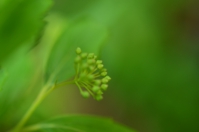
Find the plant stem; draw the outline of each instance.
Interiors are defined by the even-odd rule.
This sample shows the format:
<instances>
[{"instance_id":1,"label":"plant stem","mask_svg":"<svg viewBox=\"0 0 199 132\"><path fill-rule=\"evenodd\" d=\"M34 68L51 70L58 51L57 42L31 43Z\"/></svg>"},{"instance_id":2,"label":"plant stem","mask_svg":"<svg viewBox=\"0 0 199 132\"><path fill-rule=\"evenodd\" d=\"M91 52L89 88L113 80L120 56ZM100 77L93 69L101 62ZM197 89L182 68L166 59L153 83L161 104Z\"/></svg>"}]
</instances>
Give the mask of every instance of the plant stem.
<instances>
[{"instance_id":1,"label":"plant stem","mask_svg":"<svg viewBox=\"0 0 199 132\"><path fill-rule=\"evenodd\" d=\"M64 86L75 83L75 81L73 80L71 81L63 82L55 85L57 86L53 89L57 88L56 89L60 87Z\"/></svg>"},{"instance_id":2,"label":"plant stem","mask_svg":"<svg viewBox=\"0 0 199 132\"><path fill-rule=\"evenodd\" d=\"M74 81L70 81L68 82L64 82L57 85L50 86L48 83L43 87L35 100L32 104L31 106L20 121L10 132L19 132L23 127L28 120L36 109L48 94L56 88L60 87L61 86L69 84L74 83Z\"/></svg>"},{"instance_id":3,"label":"plant stem","mask_svg":"<svg viewBox=\"0 0 199 132\"><path fill-rule=\"evenodd\" d=\"M38 106L46 96L46 91L48 90L49 86L47 85L45 86L44 86L33 103L31 106L20 121L16 126L11 132L18 132L24 125L27 121Z\"/></svg>"}]
</instances>

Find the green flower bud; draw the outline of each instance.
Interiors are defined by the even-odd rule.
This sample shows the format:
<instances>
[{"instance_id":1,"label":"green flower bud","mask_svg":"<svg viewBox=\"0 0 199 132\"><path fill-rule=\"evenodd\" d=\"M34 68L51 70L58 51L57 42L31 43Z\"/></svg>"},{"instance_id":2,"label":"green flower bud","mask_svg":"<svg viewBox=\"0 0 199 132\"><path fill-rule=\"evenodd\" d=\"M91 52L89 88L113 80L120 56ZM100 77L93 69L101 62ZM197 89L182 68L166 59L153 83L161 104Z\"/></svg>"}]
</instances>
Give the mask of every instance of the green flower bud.
<instances>
[{"instance_id":1,"label":"green flower bud","mask_svg":"<svg viewBox=\"0 0 199 132\"><path fill-rule=\"evenodd\" d=\"M107 90L108 86L107 84L102 84L101 87L104 91Z\"/></svg>"},{"instance_id":2,"label":"green flower bud","mask_svg":"<svg viewBox=\"0 0 199 132\"><path fill-rule=\"evenodd\" d=\"M104 65L103 64L99 64L97 65L98 69L102 69Z\"/></svg>"},{"instance_id":3,"label":"green flower bud","mask_svg":"<svg viewBox=\"0 0 199 132\"><path fill-rule=\"evenodd\" d=\"M93 92L96 92L101 89L97 86L94 86L92 89Z\"/></svg>"},{"instance_id":4,"label":"green flower bud","mask_svg":"<svg viewBox=\"0 0 199 132\"><path fill-rule=\"evenodd\" d=\"M95 93L98 95L102 95L104 93L100 90L99 90Z\"/></svg>"},{"instance_id":5,"label":"green flower bud","mask_svg":"<svg viewBox=\"0 0 199 132\"><path fill-rule=\"evenodd\" d=\"M77 55L78 54L81 54L81 48L78 47L76 50Z\"/></svg>"},{"instance_id":6,"label":"green flower bud","mask_svg":"<svg viewBox=\"0 0 199 132\"><path fill-rule=\"evenodd\" d=\"M84 98L88 98L90 96L89 92L85 91L82 91L81 94Z\"/></svg>"},{"instance_id":7,"label":"green flower bud","mask_svg":"<svg viewBox=\"0 0 199 132\"><path fill-rule=\"evenodd\" d=\"M103 91L107 90L108 86L107 83L112 79L108 76L107 75L107 69L105 69L103 63L102 65L102 60L97 60L96 61L97 57L94 53L82 53L81 49L78 47L76 50L77 57L75 59L75 69L77 72L77 74L74 79L75 79L77 85L80 90L81 95L86 98L87 98L92 95L98 101L103 99L103 95L102 97ZM87 89L84 91L82 91L82 88ZM101 79L100 79L103 75L105 77Z\"/></svg>"},{"instance_id":8,"label":"green flower bud","mask_svg":"<svg viewBox=\"0 0 199 132\"><path fill-rule=\"evenodd\" d=\"M88 54L86 53L82 53L81 56L84 60L86 58Z\"/></svg>"},{"instance_id":9,"label":"green flower bud","mask_svg":"<svg viewBox=\"0 0 199 132\"><path fill-rule=\"evenodd\" d=\"M93 59L88 59L87 62L89 64L94 64L95 62L95 60Z\"/></svg>"},{"instance_id":10,"label":"green flower bud","mask_svg":"<svg viewBox=\"0 0 199 132\"><path fill-rule=\"evenodd\" d=\"M79 56L78 55L75 59L75 63L79 63L81 61L81 57Z\"/></svg>"},{"instance_id":11,"label":"green flower bud","mask_svg":"<svg viewBox=\"0 0 199 132\"><path fill-rule=\"evenodd\" d=\"M106 76L105 78L108 79L109 82L111 80L110 76Z\"/></svg>"},{"instance_id":12,"label":"green flower bud","mask_svg":"<svg viewBox=\"0 0 199 132\"><path fill-rule=\"evenodd\" d=\"M102 64L102 60L98 60L97 59L96 64Z\"/></svg>"},{"instance_id":13,"label":"green flower bud","mask_svg":"<svg viewBox=\"0 0 199 132\"><path fill-rule=\"evenodd\" d=\"M89 68L92 72L95 68L93 66L89 66Z\"/></svg>"},{"instance_id":14,"label":"green flower bud","mask_svg":"<svg viewBox=\"0 0 199 132\"><path fill-rule=\"evenodd\" d=\"M107 74L107 72L102 72L101 74L102 76L106 76Z\"/></svg>"},{"instance_id":15,"label":"green flower bud","mask_svg":"<svg viewBox=\"0 0 199 132\"><path fill-rule=\"evenodd\" d=\"M102 79L102 83L108 83L108 79L104 78Z\"/></svg>"},{"instance_id":16,"label":"green flower bud","mask_svg":"<svg viewBox=\"0 0 199 132\"><path fill-rule=\"evenodd\" d=\"M98 95L94 98L98 101L99 101L103 99L103 96L102 95Z\"/></svg>"},{"instance_id":17,"label":"green flower bud","mask_svg":"<svg viewBox=\"0 0 199 132\"><path fill-rule=\"evenodd\" d=\"M94 57L94 53L89 53L88 55L88 59L92 59Z\"/></svg>"},{"instance_id":18,"label":"green flower bud","mask_svg":"<svg viewBox=\"0 0 199 132\"><path fill-rule=\"evenodd\" d=\"M95 80L95 84L98 85L102 84L101 83L101 80L97 79L99 80Z\"/></svg>"},{"instance_id":19,"label":"green flower bud","mask_svg":"<svg viewBox=\"0 0 199 132\"><path fill-rule=\"evenodd\" d=\"M107 69L104 68L100 70L103 72L107 72Z\"/></svg>"}]
</instances>

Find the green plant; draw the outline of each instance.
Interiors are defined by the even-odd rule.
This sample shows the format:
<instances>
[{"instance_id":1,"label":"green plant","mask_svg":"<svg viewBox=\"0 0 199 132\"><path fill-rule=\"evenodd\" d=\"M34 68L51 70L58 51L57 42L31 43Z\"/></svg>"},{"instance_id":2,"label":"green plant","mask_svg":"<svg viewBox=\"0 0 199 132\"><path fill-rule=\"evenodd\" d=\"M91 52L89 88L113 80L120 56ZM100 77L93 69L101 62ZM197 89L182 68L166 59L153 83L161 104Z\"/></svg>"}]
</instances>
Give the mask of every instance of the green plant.
<instances>
[{"instance_id":1,"label":"green plant","mask_svg":"<svg viewBox=\"0 0 199 132\"><path fill-rule=\"evenodd\" d=\"M35 111L42 101L53 91L58 88L71 84L75 84L79 89L81 95L86 98L90 96L99 101L103 98L103 93L108 87L108 82L112 79L107 75L107 71L104 67L101 60L97 60L97 56L94 54L98 54L101 46L107 38L107 29L87 19L81 19L73 21L69 24L71 26L62 27L63 31L54 28L57 24L50 27L50 33L48 27L43 31L45 24L42 19L46 11L51 5L51 0L12 0L0 2L0 10L2 13L0 21L0 65L1 63L0 72L0 131L5 132L60 132L65 131L70 132L109 132L114 131L123 132L130 132L131 130L113 122L112 120L95 116L77 115L66 115L50 119L45 121L41 116L37 116ZM74 49L79 46L84 50L93 53L82 53L81 49L78 47L75 54ZM56 31L62 35L52 34ZM79 42L75 41L78 35ZM49 111L46 107L44 111ZM87 44L89 41L92 45Z\"/></svg>"},{"instance_id":2,"label":"green plant","mask_svg":"<svg viewBox=\"0 0 199 132\"><path fill-rule=\"evenodd\" d=\"M120 126L114 123L110 120L105 119L97 117L87 116L76 116L78 115L70 116L63 116L56 118L37 124L25 127L25 125L36 109L39 105L45 98L47 96L54 90L61 87L71 84L76 84L79 89L82 96L87 98L91 95L94 99L98 100L98 101L102 99L103 92L108 88L108 82L112 79L107 75L107 71L102 63L102 60L97 60L97 56L93 53L81 53L81 49L77 47L76 53L77 55L74 61L75 69L75 76L71 80L67 81L60 82L56 81L52 83L56 77L57 71L49 77L49 79L46 83L41 89L35 100L22 118L13 129L8 132L14 132L45 131L53 131L58 132L63 130L66 131L76 131L78 132L85 131L89 132L94 131L132 131L128 129Z\"/></svg>"},{"instance_id":3,"label":"green plant","mask_svg":"<svg viewBox=\"0 0 199 132\"><path fill-rule=\"evenodd\" d=\"M108 82L111 78L109 76L105 76L107 75L106 69L104 68L101 60L96 60L97 56L92 53L86 54L88 53L81 53L81 49L77 48L76 50L77 56L75 59L75 67L76 73L74 78L70 81L65 81L58 83L51 84L53 78L55 77L53 75L46 83L43 87L35 100L29 109L25 114L23 117L15 127L9 132L16 132L21 131L27 121L38 106L45 98L46 96L54 90L62 86L64 86L70 84L76 84L78 87L82 96L86 98L88 98L90 94L91 95L97 100L101 100L103 98L102 95L103 94L102 90L106 90L108 86L107 84ZM81 90L83 86L87 90L85 91ZM105 77L101 79L104 75Z\"/></svg>"}]
</instances>

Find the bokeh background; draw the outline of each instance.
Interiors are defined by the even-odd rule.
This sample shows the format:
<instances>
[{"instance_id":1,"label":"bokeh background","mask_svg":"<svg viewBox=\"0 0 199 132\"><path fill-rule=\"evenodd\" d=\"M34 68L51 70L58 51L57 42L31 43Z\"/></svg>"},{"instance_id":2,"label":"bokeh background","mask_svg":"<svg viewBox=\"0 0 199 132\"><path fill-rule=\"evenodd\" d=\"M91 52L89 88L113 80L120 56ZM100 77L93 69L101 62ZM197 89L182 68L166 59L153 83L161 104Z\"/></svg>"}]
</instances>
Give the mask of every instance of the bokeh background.
<instances>
[{"instance_id":1,"label":"bokeh background","mask_svg":"<svg viewBox=\"0 0 199 132\"><path fill-rule=\"evenodd\" d=\"M27 90L25 97L30 97L26 101L28 104L21 109L26 110L35 97L42 83L43 71L50 49L59 38L64 28L76 21L86 20L95 25L99 25L104 28L107 35L100 50L100 55L112 79L102 101L97 102L91 98L87 100L81 97L76 86L72 86L58 89L45 100L35 113L30 123L38 121L39 118L45 119L53 115L81 113L79 114L91 114L109 117L139 132L199 132L199 0L164 0L160 1L156 0L87 0L54 0L52 7L45 17L46 25L42 31L43 35L34 43L32 48L22 47L16 50L6 63L13 70L13 79L9 80L5 87L24 87L23 90L31 84L31 88ZM12 82L15 82L14 77L19 79L17 85L13 86ZM81 33L77 35L77 40L85 34ZM19 97L23 97L13 93L11 97ZM92 45L93 40L87 43L87 45ZM6 117L8 123L11 117ZM20 117L16 115L16 120ZM22 76L20 81L19 74ZM89 30L91 34L93 30ZM15 109L14 105L11 109ZM24 112L19 113L20 115ZM27 82L27 84L22 83Z\"/></svg>"}]
</instances>

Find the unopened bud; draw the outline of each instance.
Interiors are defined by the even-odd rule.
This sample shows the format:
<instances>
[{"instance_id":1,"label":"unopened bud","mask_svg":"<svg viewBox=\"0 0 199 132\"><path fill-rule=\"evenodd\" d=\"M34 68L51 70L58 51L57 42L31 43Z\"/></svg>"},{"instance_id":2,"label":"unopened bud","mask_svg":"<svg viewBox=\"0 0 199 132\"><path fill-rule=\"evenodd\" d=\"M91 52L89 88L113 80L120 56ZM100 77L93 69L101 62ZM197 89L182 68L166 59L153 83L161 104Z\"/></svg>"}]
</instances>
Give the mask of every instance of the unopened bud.
<instances>
[{"instance_id":1,"label":"unopened bud","mask_svg":"<svg viewBox=\"0 0 199 132\"><path fill-rule=\"evenodd\" d=\"M84 98L88 98L90 96L89 92L85 91L82 91L81 94Z\"/></svg>"},{"instance_id":2,"label":"unopened bud","mask_svg":"<svg viewBox=\"0 0 199 132\"><path fill-rule=\"evenodd\" d=\"M110 76L106 76L105 78L108 79L109 82L111 80Z\"/></svg>"},{"instance_id":3,"label":"unopened bud","mask_svg":"<svg viewBox=\"0 0 199 132\"><path fill-rule=\"evenodd\" d=\"M94 86L92 89L93 92L96 92L101 89L97 86Z\"/></svg>"},{"instance_id":4,"label":"unopened bud","mask_svg":"<svg viewBox=\"0 0 199 132\"><path fill-rule=\"evenodd\" d=\"M104 91L107 90L108 86L107 84L102 84L101 87Z\"/></svg>"},{"instance_id":5,"label":"unopened bud","mask_svg":"<svg viewBox=\"0 0 199 132\"><path fill-rule=\"evenodd\" d=\"M89 66L89 68L92 72L95 68L93 66Z\"/></svg>"},{"instance_id":6,"label":"unopened bud","mask_svg":"<svg viewBox=\"0 0 199 132\"><path fill-rule=\"evenodd\" d=\"M75 59L75 63L79 63L81 61L81 57L79 56L78 55Z\"/></svg>"},{"instance_id":7,"label":"unopened bud","mask_svg":"<svg viewBox=\"0 0 199 132\"><path fill-rule=\"evenodd\" d=\"M95 80L95 84L98 85L102 84L101 83L101 80Z\"/></svg>"},{"instance_id":8,"label":"unopened bud","mask_svg":"<svg viewBox=\"0 0 199 132\"><path fill-rule=\"evenodd\" d=\"M101 74L102 76L106 76L107 74L107 72L102 72Z\"/></svg>"},{"instance_id":9,"label":"unopened bud","mask_svg":"<svg viewBox=\"0 0 199 132\"><path fill-rule=\"evenodd\" d=\"M87 62L89 64L94 64L95 62L95 60L93 59L88 59Z\"/></svg>"},{"instance_id":10,"label":"unopened bud","mask_svg":"<svg viewBox=\"0 0 199 132\"><path fill-rule=\"evenodd\" d=\"M78 47L76 50L77 55L78 54L81 54L81 48Z\"/></svg>"},{"instance_id":11,"label":"unopened bud","mask_svg":"<svg viewBox=\"0 0 199 132\"><path fill-rule=\"evenodd\" d=\"M103 99L103 96L102 95L98 95L94 98L98 101L99 101Z\"/></svg>"},{"instance_id":12,"label":"unopened bud","mask_svg":"<svg viewBox=\"0 0 199 132\"><path fill-rule=\"evenodd\" d=\"M89 53L88 55L88 59L92 59L94 57L94 53Z\"/></svg>"},{"instance_id":13,"label":"unopened bud","mask_svg":"<svg viewBox=\"0 0 199 132\"><path fill-rule=\"evenodd\" d=\"M98 60L97 59L96 64L102 64L102 60Z\"/></svg>"},{"instance_id":14,"label":"unopened bud","mask_svg":"<svg viewBox=\"0 0 199 132\"><path fill-rule=\"evenodd\" d=\"M98 69L102 69L104 65L103 64L99 64L97 65Z\"/></svg>"},{"instance_id":15,"label":"unopened bud","mask_svg":"<svg viewBox=\"0 0 199 132\"><path fill-rule=\"evenodd\" d=\"M101 95L104 93L100 90L99 89L96 93L96 94Z\"/></svg>"},{"instance_id":16,"label":"unopened bud","mask_svg":"<svg viewBox=\"0 0 199 132\"><path fill-rule=\"evenodd\" d=\"M81 56L83 59L87 57L88 54L86 53L82 53Z\"/></svg>"},{"instance_id":17,"label":"unopened bud","mask_svg":"<svg viewBox=\"0 0 199 132\"><path fill-rule=\"evenodd\" d=\"M103 72L107 72L107 70L108 69L104 68L100 70Z\"/></svg>"},{"instance_id":18,"label":"unopened bud","mask_svg":"<svg viewBox=\"0 0 199 132\"><path fill-rule=\"evenodd\" d=\"M108 79L104 78L102 79L102 83L108 83Z\"/></svg>"}]
</instances>

